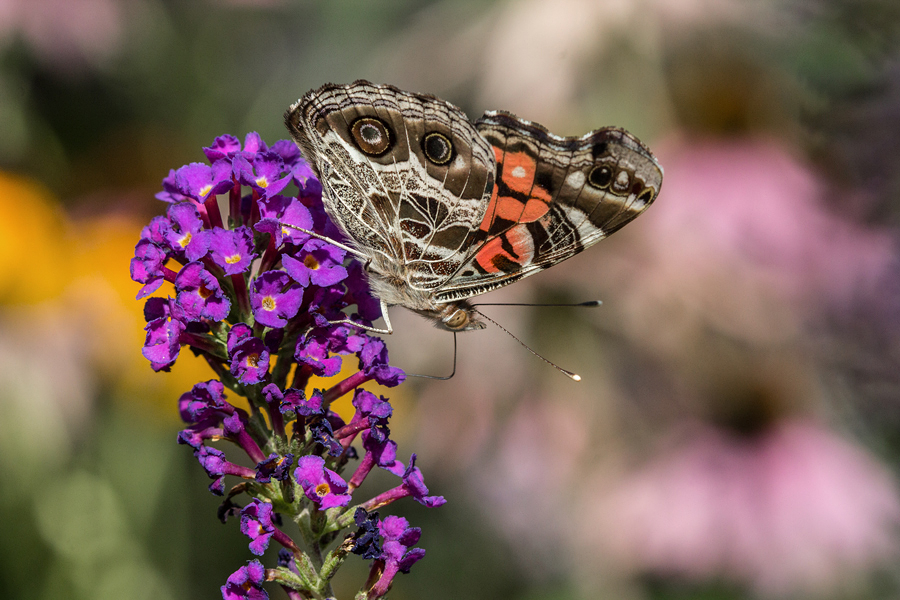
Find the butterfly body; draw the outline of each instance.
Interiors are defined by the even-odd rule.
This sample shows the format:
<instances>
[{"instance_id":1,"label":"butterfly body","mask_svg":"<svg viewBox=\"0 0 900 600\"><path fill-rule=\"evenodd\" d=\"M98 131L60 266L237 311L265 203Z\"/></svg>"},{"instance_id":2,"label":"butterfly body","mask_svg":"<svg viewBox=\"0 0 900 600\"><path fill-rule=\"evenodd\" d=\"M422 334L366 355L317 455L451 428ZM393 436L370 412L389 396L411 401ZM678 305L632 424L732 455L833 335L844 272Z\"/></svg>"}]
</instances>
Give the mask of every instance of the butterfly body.
<instances>
[{"instance_id":1,"label":"butterfly body","mask_svg":"<svg viewBox=\"0 0 900 600\"><path fill-rule=\"evenodd\" d=\"M663 172L647 148L623 129L602 128L579 138L556 137L541 126L502 112L489 112L473 124L459 108L432 96L405 92L394 87L359 81L348 85L329 84L308 93L284 115L293 138L322 183L326 210L348 239L349 245L364 261L373 293L386 305L400 305L420 313L445 329L456 331L484 328L468 298L502 287L577 254L632 220L658 196Z\"/></svg>"}]
</instances>

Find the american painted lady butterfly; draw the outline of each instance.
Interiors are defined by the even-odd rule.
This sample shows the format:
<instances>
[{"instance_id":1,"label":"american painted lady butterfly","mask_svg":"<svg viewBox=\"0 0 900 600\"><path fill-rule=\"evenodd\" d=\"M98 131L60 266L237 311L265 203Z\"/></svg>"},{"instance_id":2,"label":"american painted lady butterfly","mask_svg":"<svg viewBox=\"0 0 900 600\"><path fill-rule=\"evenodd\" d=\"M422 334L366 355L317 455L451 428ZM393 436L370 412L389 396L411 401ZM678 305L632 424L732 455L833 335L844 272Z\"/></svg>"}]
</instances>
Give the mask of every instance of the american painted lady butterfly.
<instances>
[{"instance_id":1,"label":"american painted lady butterfly","mask_svg":"<svg viewBox=\"0 0 900 600\"><path fill-rule=\"evenodd\" d=\"M407 92L391 86L360 81L347 85L327 84L306 94L285 113L286 126L323 185L325 209L349 240L350 250L364 261L373 293L379 298L388 333L392 331L386 306L401 305L433 320L437 326L453 331L484 328L468 298L509 284L565 260L615 232L647 208L659 193L664 172L646 146L622 128L606 127L576 138L554 136L541 126L505 112L490 111L473 124L460 109L434 96Z\"/></svg>"}]
</instances>

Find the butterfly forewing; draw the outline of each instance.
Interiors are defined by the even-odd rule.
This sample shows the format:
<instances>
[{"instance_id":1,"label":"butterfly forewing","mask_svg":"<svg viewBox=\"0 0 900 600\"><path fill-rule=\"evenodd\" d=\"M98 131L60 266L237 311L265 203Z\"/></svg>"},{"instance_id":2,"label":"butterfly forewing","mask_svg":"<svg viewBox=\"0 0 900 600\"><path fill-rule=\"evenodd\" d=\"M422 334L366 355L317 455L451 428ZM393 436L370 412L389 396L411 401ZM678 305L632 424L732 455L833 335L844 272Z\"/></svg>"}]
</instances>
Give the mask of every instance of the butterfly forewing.
<instances>
[{"instance_id":1,"label":"butterfly forewing","mask_svg":"<svg viewBox=\"0 0 900 600\"><path fill-rule=\"evenodd\" d=\"M496 163L496 181L487 210L460 269L437 293L438 300L450 301L468 297L505 285L553 265L578 253L622 227L649 206L658 194L663 174L649 150L627 132L616 128L601 129L580 138L562 138L549 133L539 125L527 122L507 113L487 113L476 125L480 133L493 147Z\"/></svg>"},{"instance_id":2,"label":"butterfly forewing","mask_svg":"<svg viewBox=\"0 0 900 600\"><path fill-rule=\"evenodd\" d=\"M414 289L439 288L459 267L468 233L481 222L493 180L494 167L490 147L459 109L436 98L360 81L347 86L329 84L305 96L287 115L288 125L307 159L315 164L327 196L325 206L362 253L380 255L392 270ZM437 153L441 141L447 141L447 156ZM430 156L424 143L433 135Z\"/></svg>"}]
</instances>

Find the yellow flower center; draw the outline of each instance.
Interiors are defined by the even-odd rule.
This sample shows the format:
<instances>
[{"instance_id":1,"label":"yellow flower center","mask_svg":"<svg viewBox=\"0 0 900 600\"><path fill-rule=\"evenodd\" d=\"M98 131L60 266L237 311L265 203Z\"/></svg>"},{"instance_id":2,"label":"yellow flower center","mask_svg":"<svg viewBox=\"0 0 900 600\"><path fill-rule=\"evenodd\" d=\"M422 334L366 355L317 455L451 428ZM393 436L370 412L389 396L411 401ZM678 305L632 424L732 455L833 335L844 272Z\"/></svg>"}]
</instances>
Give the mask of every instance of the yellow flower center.
<instances>
[{"instance_id":1,"label":"yellow flower center","mask_svg":"<svg viewBox=\"0 0 900 600\"><path fill-rule=\"evenodd\" d=\"M265 188L268 186L268 182L266 176L262 176L256 179L256 181L257 185L263 188Z\"/></svg>"},{"instance_id":2,"label":"yellow flower center","mask_svg":"<svg viewBox=\"0 0 900 600\"><path fill-rule=\"evenodd\" d=\"M275 299L271 296L267 296L262 299L261 303L263 310L271 311L275 309L276 303Z\"/></svg>"},{"instance_id":3,"label":"yellow flower center","mask_svg":"<svg viewBox=\"0 0 900 600\"><path fill-rule=\"evenodd\" d=\"M201 198L206 196L210 192L212 188L212 184L208 184L199 190L199 195Z\"/></svg>"},{"instance_id":4,"label":"yellow flower center","mask_svg":"<svg viewBox=\"0 0 900 600\"><path fill-rule=\"evenodd\" d=\"M255 353L248 355L246 361L247 365L251 368L258 368L259 354Z\"/></svg>"},{"instance_id":5,"label":"yellow flower center","mask_svg":"<svg viewBox=\"0 0 900 600\"><path fill-rule=\"evenodd\" d=\"M192 238L192 233L188 232L180 239L178 243L182 248L186 248L186 247L190 242Z\"/></svg>"},{"instance_id":6,"label":"yellow flower center","mask_svg":"<svg viewBox=\"0 0 900 600\"><path fill-rule=\"evenodd\" d=\"M305 266L311 270L317 270L320 265L318 261L310 254L305 257L303 262Z\"/></svg>"},{"instance_id":7,"label":"yellow flower center","mask_svg":"<svg viewBox=\"0 0 900 600\"><path fill-rule=\"evenodd\" d=\"M201 285L198 291L198 295L202 298L205 299L213 295L213 291L209 289L202 285Z\"/></svg>"},{"instance_id":8,"label":"yellow flower center","mask_svg":"<svg viewBox=\"0 0 900 600\"><path fill-rule=\"evenodd\" d=\"M321 498L328 494L330 492L330 488L328 484L323 482L316 486L315 493Z\"/></svg>"},{"instance_id":9,"label":"yellow flower center","mask_svg":"<svg viewBox=\"0 0 900 600\"><path fill-rule=\"evenodd\" d=\"M230 256L225 257L225 261L229 264L234 264L240 261L241 259L241 255L239 254L235 254Z\"/></svg>"}]
</instances>

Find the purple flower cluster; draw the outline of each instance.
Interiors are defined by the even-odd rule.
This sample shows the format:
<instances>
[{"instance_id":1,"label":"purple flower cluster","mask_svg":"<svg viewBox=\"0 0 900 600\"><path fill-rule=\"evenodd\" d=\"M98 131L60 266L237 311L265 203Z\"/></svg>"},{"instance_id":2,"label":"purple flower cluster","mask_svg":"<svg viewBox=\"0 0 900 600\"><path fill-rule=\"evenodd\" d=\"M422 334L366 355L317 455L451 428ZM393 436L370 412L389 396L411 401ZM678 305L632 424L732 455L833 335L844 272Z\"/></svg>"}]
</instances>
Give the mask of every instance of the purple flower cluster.
<instances>
[{"instance_id":1,"label":"purple flower cluster","mask_svg":"<svg viewBox=\"0 0 900 600\"><path fill-rule=\"evenodd\" d=\"M340 240L341 235L323 208L320 185L292 142L280 141L270 147L254 132L242 143L231 135L220 136L204 151L209 163L192 163L169 173L157 198L169 204L166 215L156 217L143 229L131 263L131 278L143 285L137 298L145 298L146 340L142 351L155 371L170 369L184 345L207 361L218 378L197 384L179 399L179 412L188 427L179 433L177 442L188 445L211 480L211 492L226 496L226 475L243 480L228 491L220 516L241 514L241 530L250 540L249 551L261 557L273 539L282 547L277 567L268 570L256 559L232 574L221 590L224 599L267 598L263 581L279 582L291 598L331 597L330 578L351 552L373 560L370 576L359 597L383 598L397 573L404 572L425 553L415 546L421 533L399 517L380 518L375 510L407 495L426 506L440 506L445 499L429 495L413 455L407 465L400 461L387 424L393 410L388 400L360 387L370 381L392 388L406 379L402 371L389 365L385 343L361 328L335 322L349 319L367 327L380 316L378 300L370 295L363 269L340 248L307 233ZM375 466L400 478L396 487L361 500L358 491ZM314 389L314 378L336 376L346 356L356 355L359 370L327 389ZM330 407L335 400L352 392L355 414L347 424ZM225 440L243 451L250 460L233 461L211 443ZM359 529L325 555L323 551L346 529L355 526ZM355 458L359 461L347 481L340 475ZM288 518L298 525L291 536L281 528ZM167 281L175 291L164 297L155 295ZM243 398L242 408L228 401L226 392ZM242 493L251 498L243 508L233 500Z\"/></svg>"}]
</instances>

